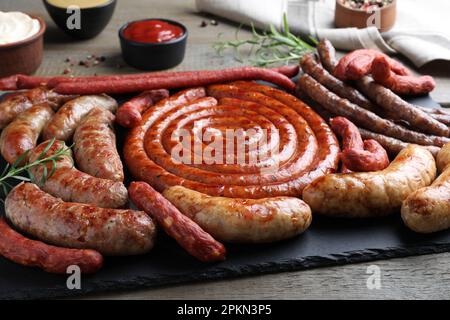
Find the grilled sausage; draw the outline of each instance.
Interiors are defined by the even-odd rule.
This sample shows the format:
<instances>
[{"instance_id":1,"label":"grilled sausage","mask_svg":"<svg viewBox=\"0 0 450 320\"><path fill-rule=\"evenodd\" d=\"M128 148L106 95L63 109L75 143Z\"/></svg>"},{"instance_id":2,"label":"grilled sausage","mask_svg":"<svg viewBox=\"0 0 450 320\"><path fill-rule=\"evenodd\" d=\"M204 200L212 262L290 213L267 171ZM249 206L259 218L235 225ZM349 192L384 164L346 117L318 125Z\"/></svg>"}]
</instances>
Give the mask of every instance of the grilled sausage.
<instances>
[{"instance_id":1,"label":"grilled sausage","mask_svg":"<svg viewBox=\"0 0 450 320\"><path fill-rule=\"evenodd\" d=\"M117 102L112 98L106 95L95 95L93 96L83 96L75 99L65 104L55 115L52 120L43 132L43 137L45 140L54 138L58 140L67 141L71 139L77 126L79 125L81 121L93 108L98 107L103 108L112 112L115 112L117 108Z\"/></svg>"},{"instance_id":2,"label":"grilled sausage","mask_svg":"<svg viewBox=\"0 0 450 320\"><path fill-rule=\"evenodd\" d=\"M51 108L56 111L62 104L74 98L74 96L68 95L61 95L44 88L38 88L26 91L15 94L3 100L0 104L0 130L4 128L17 117L18 114L30 108L35 104L48 103Z\"/></svg>"},{"instance_id":3,"label":"grilled sausage","mask_svg":"<svg viewBox=\"0 0 450 320\"><path fill-rule=\"evenodd\" d=\"M450 141L447 137L428 135L410 130L398 125L391 121L382 118L375 114L356 105L345 99L343 99L331 92L311 77L305 74L299 80L298 84L301 90L312 99L331 112L347 118L358 126L399 139L403 141L423 145L429 145L442 146Z\"/></svg>"},{"instance_id":4,"label":"grilled sausage","mask_svg":"<svg viewBox=\"0 0 450 320\"><path fill-rule=\"evenodd\" d=\"M303 199L311 208L314 213L330 216L352 218L364 218L385 216L397 212L401 207L402 203L411 193L432 183L436 175L436 165L432 154L424 148L416 145L410 145L402 150L389 167L382 171L367 173L335 174L331 174L317 179L306 188L303 193Z\"/></svg>"},{"instance_id":5,"label":"grilled sausage","mask_svg":"<svg viewBox=\"0 0 450 320\"><path fill-rule=\"evenodd\" d=\"M146 212L157 221L160 226L164 229L167 234L173 238L189 253L201 261L206 262L220 261L225 259L225 247L220 243L215 240L188 217L184 215L169 201L145 182L132 182L129 189L130 197L137 207Z\"/></svg>"},{"instance_id":6,"label":"grilled sausage","mask_svg":"<svg viewBox=\"0 0 450 320\"><path fill-rule=\"evenodd\" d=\"M170 186L179 185L214 196L224 196L234 198L261 198L280 195L287 196L300 196L304 187L317 177L336 170L339 148L336 138L324 121L310 108L294 97L282 91L253 83L238 82L228 85L215 85L207 87L209 94L221 100L221 104L217 106L217 100L211 97L198 99L192 102L175 104L186 92L167 99L147 111L144 115L141 125L131 130L125 143L124 152L125 160L135 178L147 182L160 192ZM245 126L252 122L263 128L271 129L277 126L280 132L280 152L275 156L279 163L280 170L265 172L258 165L235 163L209 165L203 162L199 165L189 166L173 158L170 151L177 145L177 141L173 141L171 134L177 130L177 126L194 121L199 116L212 122L218 118L221 128ZM262 146L271 151L270 142Z\"/></svg>"},{"instance_id":7,"label":"grilled sausage","mask_svg":"<svg viewBox=\"0 0 450 320\"><path fill-rule=\"evenodd\" d=\"M343 163L343 173L349 173L348 168L350 171L363 172L376 171L385 169L389 164L389 159L387 153L379 143L375 140L368 139L363 142L361 135L357 127L347 119L343 117L337 117L330 120L330 125L334 132L342 138L343 150L341 154L341 159Z\"/></svg>"},{"instance_id":8,"label":"grilled sausage","mask_svg":"<svg viewBox=\"0 0 450 320\"><path fill-rule=\"evenodd\" d=\"M389 137L382 134L372 132L369 130L358 128L359 131L363 139L367 140L368 139L376 140L388 153L392 157L397 156L400 151L408 146L408 143L402 141L395 138ZM432 153L434 157L436 157L441 148L434 146L422 146Z\"/></svg>"},{"instance_id":9,"label":"grilled sausage","mask_svg":"<svg viewBox=\"0 0 450 320\"><path fill-rule=\"evenodd\" d=\"M128 201L127 189L122 182L114 181L93 177L74 168L72 156L69 154L60 157L56 162L56 169L48 179L43 179L44 173L44 166L37 166L30 169L37 183L43 182L42 189L46 192L65 201L90 204L104 208L121 208L125 206ZM29 153L29 161L34 162L45 149L51 141L47 141L42 143ZM53 155L59 150L66 147L64 142L56 140L45 154L46 157ZM52 169L52 163L47 163L45 166L48 174Z\"/></svg>"},{"instance_id":10,"label":"grilled sausage","mask_svg":"<svg viewBox=\"0 0 450 320\"><path fill-rule=\"evenodd\" d=\"M380 113L380 108L374 104L363 95L357 90L351 86L336 78L322 67L316 60L313 55L309 54L302 57L301 66L304 72L305 72L315 79L318 82L334 93L343 98L347 99L353 103L365 109L376 113Z\"/></svg>"},{"instance_id":11,"label":"grilled sausage","mask_svg":"<svg viewBox=\"0 0 450 320\"><path fill-rule=\"evenodd\" d=\"M101 254L96 251L87 249L73 249L51 246L39 241L29 239L23 236L12 229L2 217L0 217L0 255L14 262L25 266L38 267L47 272L65 274L69 266L78 265L82 273L93 273L99 270L103 264L103 258Z\"/></svg>"},{"instance_id":12,"label":"grilled sausage","mask_svg":"<svg viewBox=\"0 0 450 320\"><path fill-rule=\"evenodd\" d=\"M116 115L116 119L117 123L124 127L128 128L132 128L136 126L141 122L142 118L141 114L149 107L157 103L161 100L167 98L169 95L169 91L165 89L159 89L155 90L145 91L139 95L126 102L122 105L119 108Z\"/></svg>"},{"instance_id":13,"label":"grilled sausage","mask_svg":"<svg viewBox=\"0 0 450 320\"><path fill-rule=\"evenodd\" d=\"M201 227L215 238L221 241L243 243L261 243L277 241L293 237L305 231L310 225L312 217L310 208L300 199L288 197L278 197L262 199L239 199L220 197L213 197L179 186L175 186L165 190L162 194L184 214L193 220Z\"/></svg>"},{"instance_id":14,"label":"grilled sausage","mask_svg":"<svg viewBox=\"0 0 450 320\"><path fill-rule=\"evenodd\" d=\"M77 165L82 171L94 177L116 181L124 181L123 167L116 145L116 138L113 127L115 116L109 111L102 108L94 108L89 113L82 121L80 125L76 128L73 139L74 143L74 154Z\"/></svg>"},{"instance_id":15,"label":"grilled sausage","mask_svg":"<svg viewBox=\"0 0 450 320\"><path fill-rule=\"evenodd\" d=\"M155 226L149 216L141 211L110 209L104 209L89 205L65 202L46 193L33 184L29 183L21 183L10 192L5 201L5 212L10 221L20 230L48 243L69 248L88 249L96 250L105 255L133 255L146 253L154 246Z\"/></svg>"},{"instance_id":16,"label":"grilled sausage","mask_svg":"<svg viewBox=\"0 0 450 320\"><path fill-rule=\"evenodd\" d=\"M317 47L318 55L319 53L320 60L325 69L331 74L333 74L335 68L338 63L338 62L336 58L336 51L334 47L329 40L326 39L322 39L319 43Z\"/></svg>"},{"instance_id":17,"label":"grilled sausage","mask_svg":"<svg viewBox=\"0 0 450 320\"><path fill-rule=\"evenodd\" d=\"M435 180L431 186L418 190L412 194L404 201L401 212L402 219L407 226L414 231L422 233L432 233L450 228L450 143L442 148L437 157L437 162L438 168L441 173L439 177Z\"/></svg>"},{"instance_id":18,"label":"grilled sausage","mask_svg":"<svg viewBox=\"0 0 450 320\"><path fill-rule=\"evenodd\" d=\"M3 130L0 137L0 150L3 157L8 163L12 164L25 152L34 148L35 147L40 134L43 129L50 121L54 113L48 104L45 103L34 106L22 113Z\"/></svg>"}]
</instances>

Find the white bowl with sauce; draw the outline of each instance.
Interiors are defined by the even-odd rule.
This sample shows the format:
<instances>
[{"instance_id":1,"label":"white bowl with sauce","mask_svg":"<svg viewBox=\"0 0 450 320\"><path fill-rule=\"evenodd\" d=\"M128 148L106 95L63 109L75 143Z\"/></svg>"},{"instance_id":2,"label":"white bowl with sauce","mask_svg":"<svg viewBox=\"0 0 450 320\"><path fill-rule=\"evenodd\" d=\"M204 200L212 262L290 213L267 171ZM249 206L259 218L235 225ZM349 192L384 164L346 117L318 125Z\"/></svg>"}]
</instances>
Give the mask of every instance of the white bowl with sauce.
<instances>
[{"instance_id":1,"label":"white bowl with sauce","mask_svg":"<svg viewBox=\"0 0 450 320\"><path fill-rule=\"evenodd\" d=\"M16 74L31 74L35 72L42 62L43 54L43 36L47 27L44 20L39 17L17 12L0 12L0 77L10 76Z\"/></svg>"}]
</instances>

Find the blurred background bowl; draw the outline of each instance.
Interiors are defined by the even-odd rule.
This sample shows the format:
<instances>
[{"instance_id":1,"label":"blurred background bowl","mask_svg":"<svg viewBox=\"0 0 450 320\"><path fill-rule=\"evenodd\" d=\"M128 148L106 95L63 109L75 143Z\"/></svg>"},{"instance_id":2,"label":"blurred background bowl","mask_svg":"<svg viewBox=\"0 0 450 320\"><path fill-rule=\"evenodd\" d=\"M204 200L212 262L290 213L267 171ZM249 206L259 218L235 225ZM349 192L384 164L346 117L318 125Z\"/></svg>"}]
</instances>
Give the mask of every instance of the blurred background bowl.
<instances>
[{"instance_id":1,"label":"blurred background bowl","mask_svg":"<svg viewBox=\"0 0 450 320\"><path fill-rule=\"evenodd\" d=\"M40 24L40 29L38 33L26 39L16 42L8 44L0 45L0 77L3 77L16 74L31 74L35 72L42 62L43 56L43 38L46 28L45 21L41 18L36 16L30 15L33 19L37 19Z\"/></svg>"},{"instance_id":2,"label":"blurred background bowl","mask_svg":"<svg viewBox=\"0 0 450 320\"><path fill-rule=\"evenodd\" d=\"M115 9L117 1L115 0L110 0L102 4L93 7L83 8L80 9L81 19L81 29L70 29L67 25L68 18L75 14L72 12L67 13L67 8L56 6L50 3L46 0L43 1L49 14L57 26L72 37L79 39L89 39L94 37L101 33L110 21Z\"/></svg>"},{"instance_id":3,"label":"blurred background bowl","mask_svg":"<svg viewBox=\"0 0 450 320\"><path fill-rule=\"evenodd\" d=\"M336 0L335 19L335 26L339 28L355 27L358 28L368 28L368 21L372 22L371 18L375 13L371 13L361 9L356 9L350 8L344 5L340 0ZM397 6L397 1L393 0L393 2L381 8L379 14L380 14L379 18L380 25L376 27L382 32L390 30L394 25L396 20Z\"/></svg>"}]
</instances>

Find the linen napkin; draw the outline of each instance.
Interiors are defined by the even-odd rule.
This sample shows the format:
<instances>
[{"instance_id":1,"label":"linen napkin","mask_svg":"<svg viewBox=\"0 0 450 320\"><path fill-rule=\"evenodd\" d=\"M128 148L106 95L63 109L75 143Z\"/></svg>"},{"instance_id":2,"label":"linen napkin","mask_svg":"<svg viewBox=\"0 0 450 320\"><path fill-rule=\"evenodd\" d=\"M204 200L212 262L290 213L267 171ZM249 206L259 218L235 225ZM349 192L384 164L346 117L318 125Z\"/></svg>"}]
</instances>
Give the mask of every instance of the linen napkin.
<instances>
[{"instance_id":1,"label":"linen napkin","mask_svg":"<svg viewBox=\"0 0 450 320\"><path fill-rule=\"evenodd\" d=\"M450 12L450 0L398 0L397 20L394 28L387 32L381 34L374 26L362 29L350 28L334 28L334 19L335 0L196 0L197 10L206 12L248 25L252 23L257 27L263 29L270 24L281 27L283 13L287 13L288 21L292 31L301 35L311 35L320 39L325 38L329 39L337 49L346 50L351 50L363 48L374 48L390 54L401 54L411 60L418 68L430 62L437 60L445 60L450 62L450 20L447 16Z\"/></svg>"}]
</instances>

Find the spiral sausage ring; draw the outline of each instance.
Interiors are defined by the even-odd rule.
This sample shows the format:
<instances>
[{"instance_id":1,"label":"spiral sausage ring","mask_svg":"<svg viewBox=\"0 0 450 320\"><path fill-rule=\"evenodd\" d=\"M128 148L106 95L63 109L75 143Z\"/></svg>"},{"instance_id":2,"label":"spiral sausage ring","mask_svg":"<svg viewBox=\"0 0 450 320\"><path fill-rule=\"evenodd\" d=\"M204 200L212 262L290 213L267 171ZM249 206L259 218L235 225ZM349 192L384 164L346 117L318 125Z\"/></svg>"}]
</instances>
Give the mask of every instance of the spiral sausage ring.
<instances>
[{"instance_id":1,"label":"spiral sausage ring","mask_svg":"<svg viewBox=\"0 0 450 320\"><path fill-rule=\"evenodd\" d=\"M141 125L130 130L124 145L124 155L127 166L134 177L148 183L163 194L186 215L190 217L213 236L225 241L254 242L269 242L293 236L308 228L311 218L310 208L300 200L303 189L317 177L333 172L337 169L339 146L335 136L324 120L309 107L293 96L277 89L251 82L235 82L227 85L212 85L206 88L189 89L165 99L145 112ZM228 136L227 132L235 132L243 131L246 139L243 148L239 154L239 143L236 135ZM218 155L215 151L205 152L213 141L215 147L220 146L227 152ZM182 157L175 157L173 152L181 140L183 145ZM232 234L223 230L241 230ZM208 143L203 142L209 134Z\"/></svg>"}]
</instances>

